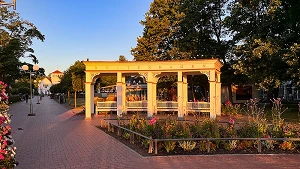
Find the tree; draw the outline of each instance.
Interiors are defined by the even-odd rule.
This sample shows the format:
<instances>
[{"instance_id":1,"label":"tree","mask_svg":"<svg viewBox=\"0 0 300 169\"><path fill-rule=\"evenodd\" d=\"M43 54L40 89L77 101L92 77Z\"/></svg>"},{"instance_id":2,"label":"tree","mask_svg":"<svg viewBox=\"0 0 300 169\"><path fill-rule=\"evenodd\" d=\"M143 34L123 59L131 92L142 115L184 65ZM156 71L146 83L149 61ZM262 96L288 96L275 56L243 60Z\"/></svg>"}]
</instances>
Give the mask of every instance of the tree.
<instances>
[{"instance_id":1,"label":"tree","mask_svg":"<svg viewBox=\"0 0 300 169\"><path fill-rule=\"evenodd\" d=\"M75 65L70 66L69 71L71 72L72 86L72 87L74 91L74 105L76 108L76 93L81 91L85 91L85 84L84 86L85 80L85 66L82 62L78 61L77 61L73 64Z\"/></svg>"},{"instance_id":2,"label":"tree","mask_svg":"<svg viewBox=\"0 0 300 169\"><path fill-rule=\"evenodd\" d=\"M290 79L293 77L299 81L299 51L298 45L300 40L299 35L300 31L299 26L299 17L296 17L299 11L300 2L295 0L272 0L268 1L260 0L255 1L233 1L230 5L231 11L230 16L226 17L226 22L229 29L234 35L233 39L238 42L234 50L235 55L239 60L235 65L236 72L244 74L251 79L252 82L272 92L273 88L277 88L282 82Z\"/></svg>"},{"instance_id":3,"label":"tree","mask_svg":"<svg viewBox=\"0 0 300 169\"><path fill-rule=\"evenodd\" d=\"M119 61L128 61L124 55L120 55L119 57Z\"/></svg>"},{"instance_id":4,"label":"tree","mask_svg":"<svg viewBox=\"0 0 300 169\"><path fill-rule=\"evenodd\" d=\"M144 27L143 36L137 38L137 46L131 49L131 52L134 57L134 60L152 60L150 61L159 60L167 60L182 59L187 57L188 53L180 51L180 48L178 42L179 38L176 33L179 29L179 25L185 14L179 11L181 0L155 0L151 3L149 11L145 15L145 20L140 22Z\"/></svg>"},{"instance_id":5,"label":"tree","mask_svg":"<svg viewBox=\"0 0 300 169\"><path fill-rule=\"evenodd\" d=\"M32 23L21 19L18 13L10 10L6 7L0 6L0 79L10 84L12 80L13 81L19 77L21 64L19 59L22 57L27 57L31 58L34 63L38 64L38 59L33 55L34 51L30 46L33 44L33 39L35 38L39 40L44 41L45 37L41 33Z\"/></svg>"}]
</instances>

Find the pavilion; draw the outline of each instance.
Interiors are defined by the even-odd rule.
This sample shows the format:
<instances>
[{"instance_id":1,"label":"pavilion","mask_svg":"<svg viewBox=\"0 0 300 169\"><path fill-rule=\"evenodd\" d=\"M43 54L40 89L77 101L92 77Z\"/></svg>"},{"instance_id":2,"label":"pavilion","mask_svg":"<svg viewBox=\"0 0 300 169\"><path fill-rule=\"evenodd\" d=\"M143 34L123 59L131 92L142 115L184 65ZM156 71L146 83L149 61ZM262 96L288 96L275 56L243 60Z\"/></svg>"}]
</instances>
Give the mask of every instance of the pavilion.
<instances>
[{"instance_id":1,"label":"pavilion","mask_svg":"<svg viewBox=\"0 0 300 169\"><path fill-rule=\"evenodd\" d=\"M147 116L151 117L159 111L178 111L178 117L181 118L190 111L209 112L211 118L215 118L217 115L221 115L221 84L220 77L221 73L220 70L223 65L218 59L203 59L199 60L193 60L153 61L81 61L86 65L85 102L85 118L90 120L94 111L94 85L97 79L102 76L117 76L116 91L116 101L110 103L104 102L95 104L97 105L96 111L107 110L116 111L118 116L120 116L130 110L136 110L147 111ZM188 90L187 75L200 75L202 74L206 75L209 82L209 101L207 102L194 103L188 102ZM125 76L143 76L147 83L146 100L138 102L131 103L126 100L126 89ZM156 100L157 90L156 91L158 79L167 75L177 76L177 101L173 102L159 102Z\"/></svg>"}]
</instances>

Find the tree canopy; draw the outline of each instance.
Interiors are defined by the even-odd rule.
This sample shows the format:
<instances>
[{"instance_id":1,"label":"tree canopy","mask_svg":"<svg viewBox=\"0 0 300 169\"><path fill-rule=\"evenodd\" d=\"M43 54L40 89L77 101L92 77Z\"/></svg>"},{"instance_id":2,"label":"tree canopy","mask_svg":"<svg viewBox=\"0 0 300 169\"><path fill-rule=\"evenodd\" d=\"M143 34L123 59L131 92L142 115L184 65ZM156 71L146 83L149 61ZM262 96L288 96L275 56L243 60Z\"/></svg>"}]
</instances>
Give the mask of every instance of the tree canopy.
<instances>
[{"instance_id":1,"label":"tree canopy","mask_svg":"<svg viewBox=\"0 0 300 169\"><path fill-rule=\"evenodd\" d=\"M251 83L256 84L268 90L278 87L284 81L291 80L300 83L300 71L299 66L300 60L300 16L300 1L296 0L257 0L253 1L229 0L155 0L151 3L149 11L145 15L145 20L139 22L144 26L143 35L137 38L137 47L130 49L135 60L171 60L178 59L185 60L189 59L218 58L223 62L222 73L222 84L228 84Z\"/></svg>"},{"instance_id":2,"label":"tree canopy","mask_svg":"<svg viewBox=\"0 0 300 169\"><path fill-rule=\"evenodd\" d=\"M9 10L9 8L0 5L0 80L7 82L8 84L16 79L20 76L21 66L25 63L21 63L19 59L22 57L27 57L31 58L34 64L38 63L37 56L33 55L34 51L31 47L33 43L33 39L37 39L43 41L45 40L45 36L35 27L33 23L22 19L16 11ZM43 69L40 70L43 71Z\"/></svg>"}]
</instances>

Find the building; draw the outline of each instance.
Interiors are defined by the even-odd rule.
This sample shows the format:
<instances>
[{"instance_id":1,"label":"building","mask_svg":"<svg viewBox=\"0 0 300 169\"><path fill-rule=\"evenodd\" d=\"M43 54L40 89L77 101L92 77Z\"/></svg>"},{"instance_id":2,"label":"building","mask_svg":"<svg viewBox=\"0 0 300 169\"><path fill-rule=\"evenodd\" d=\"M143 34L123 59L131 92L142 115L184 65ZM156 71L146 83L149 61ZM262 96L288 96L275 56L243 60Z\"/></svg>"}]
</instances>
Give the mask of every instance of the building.
<instances>
[{"instance_id":1,"label":"building","mask_svg":"<svg viewBox=\"0 0 300 169\"><path fill-rule=\"evenodd\" d=\"M39 94L50 94L50 87L53 85L60 83L61 78L63 75L63 73L58 70L57 70L53 72L52 72L50 76L51 77L45 77L44 80L43 78L39 84Z\"/></svg>"}]
</instances>

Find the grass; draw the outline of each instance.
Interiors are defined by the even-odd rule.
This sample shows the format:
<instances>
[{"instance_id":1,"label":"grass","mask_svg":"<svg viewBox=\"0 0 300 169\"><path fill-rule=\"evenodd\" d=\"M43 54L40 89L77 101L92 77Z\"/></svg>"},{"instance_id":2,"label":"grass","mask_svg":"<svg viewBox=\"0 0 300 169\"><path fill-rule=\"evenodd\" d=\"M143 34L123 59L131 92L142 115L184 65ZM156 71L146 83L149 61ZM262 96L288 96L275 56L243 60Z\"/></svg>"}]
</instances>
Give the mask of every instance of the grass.
<instances>
[{"instance_id":1,"label":"grass","mask_svg":"<svg viewBox=\"0 0 300 169\"><path fill-rule=\"evenodd\" d=\"M283 107L283 111L285 108L289 108L281 115L281 119L282 118L287 122L300 122L299 112L299 108L297 104L284 104ZM266 106L265 110L266 114L266 118L269 120L272 120L272 114L271 109L272 111L272 106L270 105L271 106Z\"/></svg>"}]
</instances>

